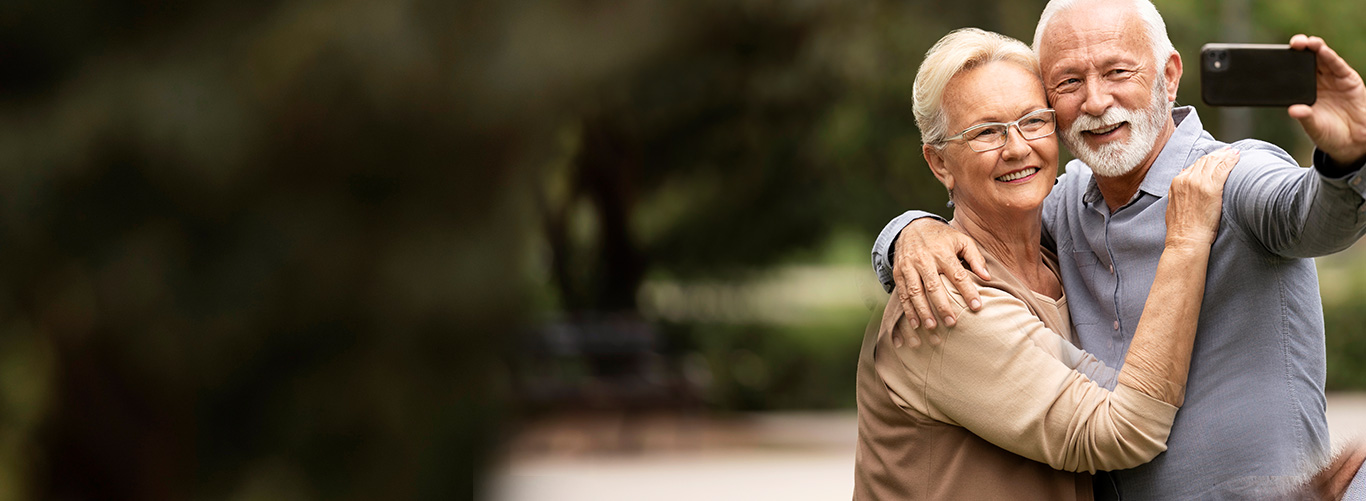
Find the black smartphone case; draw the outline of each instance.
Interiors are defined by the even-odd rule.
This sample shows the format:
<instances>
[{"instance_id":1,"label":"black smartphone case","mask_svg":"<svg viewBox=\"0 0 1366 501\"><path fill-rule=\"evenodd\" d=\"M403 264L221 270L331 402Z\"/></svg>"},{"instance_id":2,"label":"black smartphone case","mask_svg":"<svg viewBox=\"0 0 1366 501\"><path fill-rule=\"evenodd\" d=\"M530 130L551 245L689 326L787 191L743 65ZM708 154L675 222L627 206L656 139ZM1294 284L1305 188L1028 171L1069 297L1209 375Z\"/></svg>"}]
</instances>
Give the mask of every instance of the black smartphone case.
<instances>
[{"instance_id":1,"label":"black smartphone case","mask_svg":"<svg viewBox=\"0 0 1366 501\"><path fill-rule=\"evenodd\" d=\"M1206 44L1201 51L1201 97L1204 102L1213 106L1289 106L1293 104L1313 104L1316 100L1316 61L1314 53L1304 50L1291 50L1287 45L1220 44Z\"/></svg>"}]
</instances>

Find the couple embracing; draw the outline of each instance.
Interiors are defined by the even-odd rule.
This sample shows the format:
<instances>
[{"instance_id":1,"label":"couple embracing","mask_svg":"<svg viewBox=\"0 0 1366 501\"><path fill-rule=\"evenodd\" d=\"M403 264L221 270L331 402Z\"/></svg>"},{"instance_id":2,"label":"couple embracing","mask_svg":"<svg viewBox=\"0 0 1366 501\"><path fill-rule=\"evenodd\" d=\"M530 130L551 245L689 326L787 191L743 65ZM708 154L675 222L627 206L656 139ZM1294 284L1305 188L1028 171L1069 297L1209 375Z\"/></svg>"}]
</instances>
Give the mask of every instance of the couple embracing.
<instances>
[{"instance_id":1,"label":"couple embracing","mask_svg":"<svg viewBox=\"0 0 1366 501\"><path fill-rule=\"evenodd\" d=\"M1251 139L1225 145L1206 132L1192 107L1173 107L1183 67L1150 0L1053 0L1041 14L1032 50L1017 40L976 29L955 30L930 49L915 78L914 109L928 166L950 192L952 222L913 210L889 222L873 248L874 269L893 296L865 335L858 367L859 438L855 471L855 499L1333 499L1366 494L1365 448L1332 455L1325 416L1324 326L1313 257L1342 250L1365 233L1366 89L1359 74L1319 38L1296 35L1289 44L1318 57L1318 99L1289 109L1316 145L1312 168L1302 168L1280 147ZM1058 138L1077 157L1059 177Z\"/></svg>"}]
</instances>

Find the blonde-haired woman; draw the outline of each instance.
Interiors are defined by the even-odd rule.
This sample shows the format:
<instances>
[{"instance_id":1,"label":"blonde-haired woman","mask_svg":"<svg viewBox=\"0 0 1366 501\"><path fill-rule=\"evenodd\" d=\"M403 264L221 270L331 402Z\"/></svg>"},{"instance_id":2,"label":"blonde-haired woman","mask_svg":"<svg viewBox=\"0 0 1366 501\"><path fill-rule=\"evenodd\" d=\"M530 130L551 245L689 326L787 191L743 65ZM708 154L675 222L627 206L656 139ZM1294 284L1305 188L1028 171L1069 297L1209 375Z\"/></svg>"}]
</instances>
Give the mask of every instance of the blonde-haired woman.
<instances>
[{"instance_id":1,"label":"blonde-haired woman","mask_svg":"<svg viewBox=\"0 0 1366 501\"><path fill-rule=\"evenodd\" d=\"M951 32L929 50L916 78L914 112L922 134L924 156L935 176L948 188L954 209L953 226L972 237L983 252L992 281L979 281L982 309L974 313L958 298L957 326L909 333L900 302L894 298L865 336L858 367L859 436L855 473L855 499L1092 499L1091 476L1080 472L1128 468L1149 461L1163 450L1178 407L1182 403L1209 252L1220 218L1223 181L1236 162L1237 152L1223 151L1202 158L1173 181L1167 215L1168 236L1149 299L1121 371L1110 369L1075 346L1054 256L1041 246L1041 206L1058 173L1054 112L1048 108L1033 51L1017 40L974 28ZM911 338L929 339L927 343L901 342Z\"/></svg>"}]
</instances>

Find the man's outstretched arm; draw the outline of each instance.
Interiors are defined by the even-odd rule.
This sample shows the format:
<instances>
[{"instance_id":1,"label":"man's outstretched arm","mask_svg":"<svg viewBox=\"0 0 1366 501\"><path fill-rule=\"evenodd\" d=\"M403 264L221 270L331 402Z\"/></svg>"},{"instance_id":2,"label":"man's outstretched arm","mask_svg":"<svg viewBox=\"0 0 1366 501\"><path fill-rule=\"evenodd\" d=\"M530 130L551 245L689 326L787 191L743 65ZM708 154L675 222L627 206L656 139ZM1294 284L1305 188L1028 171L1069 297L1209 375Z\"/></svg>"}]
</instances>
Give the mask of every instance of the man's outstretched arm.
<instances>
[{"instance_id":1,"label":"man's outstretched arm","mask_svg":"<svg viewBox=\"0 0 1366 501\"><path fill-rule=\"evenodd\" d=\"M1313 106L1295 105L1288 108L1289 115L1298 120L1316 146L1313 171L1249 168L1240 179L1232 182L1232 213L1270 252L1287 257L1316 257L1339 251L1357 241L1366 231L1366 209L1363 205L1366 183L1361 170L1366 160L1366 86L1358 73L1320 38L1297 35L1291 39L1290 47L1315 52L1317 60L1317 99ZM1276 159L1264 161L1256 154L1243 157L1255 162L1282 163ZM1287 157L1283 163L1292 163Z\"/></svg>"}]
</instances>

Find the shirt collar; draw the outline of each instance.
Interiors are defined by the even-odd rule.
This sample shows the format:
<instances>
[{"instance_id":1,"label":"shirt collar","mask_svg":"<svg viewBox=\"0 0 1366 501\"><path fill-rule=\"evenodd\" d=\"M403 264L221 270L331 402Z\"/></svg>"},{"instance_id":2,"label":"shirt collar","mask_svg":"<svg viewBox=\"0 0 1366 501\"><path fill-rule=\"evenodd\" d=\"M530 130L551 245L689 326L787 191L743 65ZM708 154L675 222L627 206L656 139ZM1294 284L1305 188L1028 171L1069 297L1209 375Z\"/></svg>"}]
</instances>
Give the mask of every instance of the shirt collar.
<instances>
[{"instance_id":1,"label":"shirt collar","mask_svg":"<svg viewBox=\"0 0 1366 501\"><path fill-rule=\"evenodd\" d=\"M1197 113L1192 106L1183 106L1172 109L1172 117L1176 125L1174 132L1163 147L1154 163L1145 176L1138 190L1163 198L1167 195L1172 181L1189 163L1188 159L1196 141L1203 134L1204 130ZM1090 178L1083 200L1088 203L1104 201L1093 174Z\"/></svg>"},{"instance_id":2,"label":"shirt collar","mask_svg":"<svg viewBox=\"0 0 1366 501\"><path fill-rule=\"evenodd\" d=\"M1160 197L1166 197L1173 179L1188 166L1190 161L1189 157L1196 141L1202 134L1204 130L1198 115L1191 105L1173 109L1172 116L1176 125L1175 130L1164 146L1159 155L1141 183L1139 189L1144 192Z\"/></svg>"}]
</instances>

